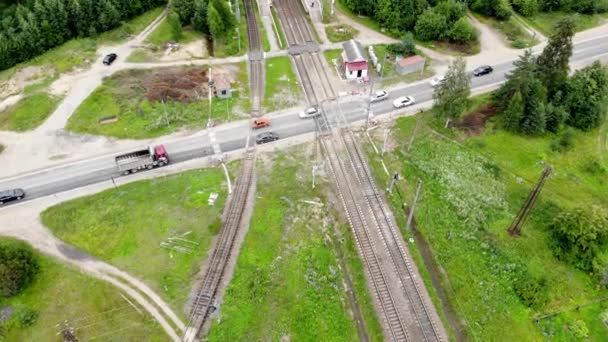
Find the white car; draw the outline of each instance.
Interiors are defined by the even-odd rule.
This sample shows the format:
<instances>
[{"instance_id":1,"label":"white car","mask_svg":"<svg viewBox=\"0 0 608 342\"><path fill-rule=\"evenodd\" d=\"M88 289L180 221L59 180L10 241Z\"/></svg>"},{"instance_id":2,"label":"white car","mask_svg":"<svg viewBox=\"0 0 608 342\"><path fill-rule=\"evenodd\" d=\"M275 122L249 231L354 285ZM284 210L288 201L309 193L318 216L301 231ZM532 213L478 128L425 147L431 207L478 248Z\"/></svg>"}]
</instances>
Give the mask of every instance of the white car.
<instances>
[{"instance_id":1,"label":"white car","mask_svg":"<svg viewBox=\"0 0 608 342\"><path fill-rule=\"evenodd\" d=\"M413 105L415 103L415 99L413 97L409 96L403 96L405 97L400 97L393 101L393 106L398 109L399 108L401 108Z\"/></svg>"},{"instance_id":2,"label":"white car","mask_svg":"<svg viewBox=\"0 0 608 342\"><path fill-rule=\"evenodd\" d=\"M311 118L320 115L321 113L318 107L316 106L312 106L299 113L299 117L302 119Z\"/></svg>"},{"instance_id":3,"label":"white car","mask_svg":"<svg viewBox=\"0 0 608 342\"><path fill-rule=\"evenodd\" d=\"M388 92L384 91L376 91L370 98L370 102L372 103L381 101L387 99L389 95Z\"/></svg>"},{"instance_id":4,"label":"white car","mask_svg":"<svg viewBox=\"0 0 608 342\"><path fill-rule=\"evenodd\" d=\"M441 84L442 83L446 80L446 76L445 75L443 76L439 76L434 78L430 81L430 85L433 87L435 87Z\"/></svg>"}]
</instances>

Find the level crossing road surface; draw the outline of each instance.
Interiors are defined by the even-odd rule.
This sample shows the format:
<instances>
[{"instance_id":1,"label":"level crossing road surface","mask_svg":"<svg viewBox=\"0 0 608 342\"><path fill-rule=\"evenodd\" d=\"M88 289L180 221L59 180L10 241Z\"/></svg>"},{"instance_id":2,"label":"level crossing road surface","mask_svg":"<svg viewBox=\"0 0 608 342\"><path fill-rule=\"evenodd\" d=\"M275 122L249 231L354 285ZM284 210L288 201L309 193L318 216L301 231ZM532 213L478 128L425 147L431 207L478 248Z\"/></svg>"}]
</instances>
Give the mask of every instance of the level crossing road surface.
<instances>
[{"instance_id":1,"label":"level crossing road surface","mask_svg":"<svg viewBox=\"0 0 608 342\"><path fill-rule=\"evenodd\" d=\"M0 190L15 188L25 189L27 200L45 196L99 182L109 180L113 177L121 177L115 167L114 156L130 150L126 150L85 160L60 165L20 175L0 179ZM222 152L228 152L244 148L247 144L247 140L249 121L241 121L212 128L213 139L210 139L209 132L202 132L195 135L164 143L171 158L171 163L177 163L200 157L213 156L217 150L217 144ZM283 139L313 132L316 128L313 119L300 119L295 112L272 117L272 126L256 131L256 134L271 130L276 133ZM389 91L391 96L385 101L372 104L372 111L377 117L393 112L392 99L401 96L414 96L418 104L432 100L433 88L425 81ZM571 59L571 63L587 62L608 55L608 36L602 36L574 44L574 53ZM481 77L472 77L471 82L472 92L504 81L506 75L513 67L512 60L495 64L490 61L486 64L493 65L494 73ZM348 122L366 120L365 105L366 97L360 95L360 99L340 100L341 111ZM331 112L328 116L329 122L334 122ZM254 137L250 137L249 145L254 144ZM475 69L476 65L468 65L469 70ZM19 202L12 202L3 205L7 206Z\"/></svg>"}]
</instances>

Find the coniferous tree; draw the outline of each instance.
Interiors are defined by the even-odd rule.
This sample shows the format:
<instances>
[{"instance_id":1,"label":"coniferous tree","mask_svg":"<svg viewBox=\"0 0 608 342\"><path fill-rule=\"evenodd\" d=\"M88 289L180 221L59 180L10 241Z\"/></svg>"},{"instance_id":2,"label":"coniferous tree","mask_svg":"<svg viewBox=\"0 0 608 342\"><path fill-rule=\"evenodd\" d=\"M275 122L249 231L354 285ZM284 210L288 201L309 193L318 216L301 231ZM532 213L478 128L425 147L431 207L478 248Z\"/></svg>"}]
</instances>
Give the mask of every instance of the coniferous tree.
<instances>
[{"instance_id":1,"label":"coniferous tree","mask_svg":"<svg viewBox=\"0 0 608 342\"><path fill-rule=\"evenodd\" d=\"M172 4L173 8L178 15L180 19L183 24L190 24L193 18L194 14L194 0L173 0Z\"/></svg>"},{"instance_id":2,"label":"coniferous tree","mask_svg":"<svg viewBox=\"0 0 608 342\"><path fill-rule=\"evenodd\" d=\"M518 90L511 99L507 108L503 114L503 127L507 130L513 132L519 132L520 128L520 124L523 116L524 108L523 99L521 94L519 90Z\"/></svg>"},{"instance_id":3,"label":"coniferous tree","mask_svg":"<svg viewBox=\"0 0 608 342\"><path fill-rule=\"evenodd\" d=\"M218 39L224 35L225 31L224 24L222 19L216 8L212 5L208 7L208 21L209 29L210 33L214 39Z\"/></svg>"},{"instance_id":4,"label":"coniferous tree","mask_svg":"<svg viewBox=\"0 0 608 342\"><path fill-rule=\"evenodd\" d=\"M194 29L201 32L205 33L209 33L208 16L208 5L207 0L194 0L194 14L192 20L192 24Z\"/></svg>"},{"instance_id":5,"label":"coniferous tree","mask_svg":"<svg viewBox=\"0 0 608 342\"><path fill-rule=\"evenodd\" d=\"M547 89L548 98L551 100L558 91L565 91L569 72L569 59L572 55L573 44L572 43L572 38L575 32L575 28L576 24L572 18L566 17L557 23L547 45L537 60L537 75Z\"/></svg>"}]
</instances>

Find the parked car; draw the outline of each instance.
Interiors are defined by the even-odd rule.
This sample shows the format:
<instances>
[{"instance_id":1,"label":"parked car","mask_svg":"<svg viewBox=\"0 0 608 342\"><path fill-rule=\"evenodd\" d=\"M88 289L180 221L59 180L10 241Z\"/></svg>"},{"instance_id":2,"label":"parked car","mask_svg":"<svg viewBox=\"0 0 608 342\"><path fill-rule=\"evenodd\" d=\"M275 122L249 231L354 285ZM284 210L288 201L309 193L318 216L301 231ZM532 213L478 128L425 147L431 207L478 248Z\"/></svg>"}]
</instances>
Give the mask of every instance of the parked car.
<instances>
[{"instance_id":1,"label":"parked car","mask_svg":"<svg viewBox=\"0 0 608 342\"><path fill-rule=\"evenodd\" d=\"M444 74L443 76L439 76L434 78L430 81L430 85L433 87L435 87L441 84L446 80L446 76Z\"/></svg>"},{"instance_id":2,"label":"parked car","mask_svg":"<svg viewBox=\"0 0 608 342\"><path fill-rule=\"evenodd\" d=\"M112 64L117 57L117 54L113 53L110 53L104 57L103 62L104 65L108 65Z\"/></svg>"},{"instance_id":3,"label":"parked car","mask_svg":"<svg viewBox=\"0 0 608 342\"><path fill-rule=\"evenodd\" d=\"M413 97L409 96L403 96L405 97L400 97L393 101L393 106L398 109L399 108L401 108L413 105L415 103L415 99Z\"/></svg>"},{"instance_id":4,"label":"parked car","mask_svg":"<svg viewBox=\"0 0 608 342\"><path fill-rule=\"evenodd\" d=\"M270 126L271 120L268 118L263 117L261 118L257 118L252 121L251 126L254 129L264 128L265 127Z\"/></svg>"},{"instance_id":5,"label":"parked car","mask_svg":"<svg viewBox=\"0 0 608 342\"><path fill-rule=\"evenodd\" d=\"M266 133L261 133L257 135L256 136L256 143L258 144L262 144L278 140L280 138L279 137L276 133L272 132L264 132Z\"/></svg>"},{"instance_id":6,"label":"parked car","mask_svg":"<svg viewBox=\"0 0 608 342\"><path fill-rule=\"evenodd\" d=\"M23 189L21 189L17 188L17 189L6 190L4 191L0 191L0 204L1 204L12 201L19 200L25 197L25 193Z\"/></svg>"},{"instance_id":7,"label":"parked car","mask_svg":"<svg viewBox=\"0 0 608 342\"><path fill-rule=\"evenodd\" d=\"M321 114L321 112L318 106L312 106L299 113L299 117L302 119L310 118L315 117Z\"/></svg>"},{"instance_id":8,"label":"parked car","mask_svg":"<svg viewBox=\"0 0 608 342\"><path fill-rule=\"evenodd\" d=\"M384 91L376 91L370 98L370 102L372 103L381 101L387 99L389 95L388 92Z\"/></svg>"},{"instance_id":9,"label":"parked car","mask_svg":"<svg viewBox=\"0 0 608 342\"><path fill-rule=\"evenodd\" d=\"M493 72L493 68L492 67L488 65L484 65L477 68L473 71L473 75L476 76L480 76L492 73Z\"/></svg>"}]
</instances>

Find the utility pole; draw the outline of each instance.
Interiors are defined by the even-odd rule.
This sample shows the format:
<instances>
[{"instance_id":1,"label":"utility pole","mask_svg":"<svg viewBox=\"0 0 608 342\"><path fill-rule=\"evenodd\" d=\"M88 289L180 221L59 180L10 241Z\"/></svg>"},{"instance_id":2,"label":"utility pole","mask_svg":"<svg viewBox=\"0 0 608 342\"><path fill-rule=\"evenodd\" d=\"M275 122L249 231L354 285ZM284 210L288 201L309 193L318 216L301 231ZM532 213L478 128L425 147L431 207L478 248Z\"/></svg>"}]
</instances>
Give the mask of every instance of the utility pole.
<instances>
[{"instance_id":1,"label":"utility pole","mask_svg":"<svg viewBox=\"0 0 608 342\"><path fill-rule=\"evenodd\" d=\"M512 236L518 236L521 232L522 227L530 212L534 206L538 198L546 180L551 173L552 169L550 166L546 166L543 171L541 177L530 193L508 230L509 234Z\"/></svg>"},{"instance_id":2,"label":"utility pole","mask_svg":"<svg viewBox=\"0 0 608 342\"><path fill-rule=\"evenodd\" d=\"M412 230L411 225L415 209L419 196L420 191L421 189L422 183L421 179L418 179L418 183L417 188L415 195L414 201L410 210L409 209L409 214L407 219L407 223L406 227L407 227L411 230Z\"/></svg>"},{"instance_id":3,"label":"utility pole","mask_svg":"<svg viewBox=\"0 0 608 342\"><path fill-rule=\"evenodd\" d=\"M414 141L419 125L420 119L420 115L417 116L416 124L413 131L412 135L408 144L408 146L407 151L409 152L410 151Z\"/></svg>"},{"instance_id":4,"label":"utility pole","mask_svg":"<svg viewBox=\"0 0 608 342\"><path fill-rule=\"evenodd\" d=\"M389 193L390 194L392 195L392 190L394 185L396 181L400 179L399 173L395 172L389 184L389 186L387 190Z\"/></svg>"}]
</instances>

